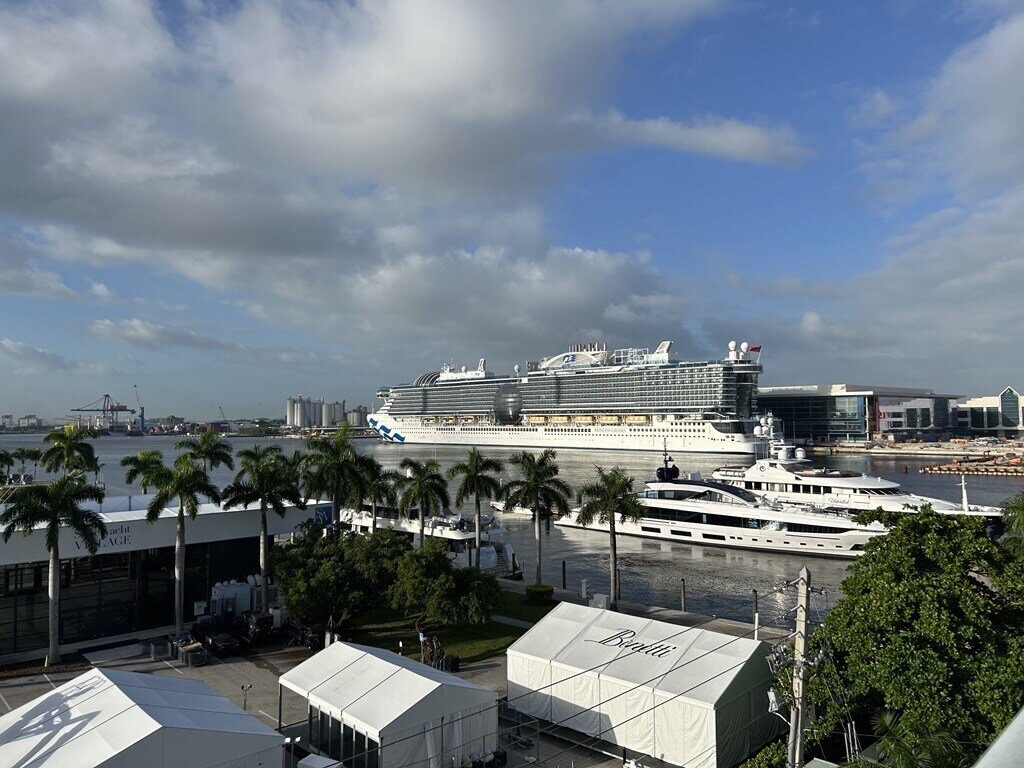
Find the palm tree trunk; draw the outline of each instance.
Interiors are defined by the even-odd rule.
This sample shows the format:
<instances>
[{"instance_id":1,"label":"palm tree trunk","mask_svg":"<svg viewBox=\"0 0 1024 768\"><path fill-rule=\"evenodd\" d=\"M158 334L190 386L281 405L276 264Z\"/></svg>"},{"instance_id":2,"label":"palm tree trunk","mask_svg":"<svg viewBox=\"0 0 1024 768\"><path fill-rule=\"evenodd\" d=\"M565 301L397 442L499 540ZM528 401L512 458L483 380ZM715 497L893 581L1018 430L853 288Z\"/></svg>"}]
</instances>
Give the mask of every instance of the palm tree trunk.
<instances>
[{"instance_id":1,"label":"palm tree trunk","mask_svg":"<svg viewBox=\"0 0 1024 768\"><path fill-rule=\"evenodd\" d=\"M332 493L332 523L337 527L340 523L340 503L338 490L335 486Z\"/></svg>"},{"instance_id":2,"label":"palm tree trunk","mask_svg":"<svg viewBox=\"0 0 1024 768\"><path fill-rule=\"evenodd\" d=\"M175 635L183 634L184 624L183 614L185 557L185 521L183 504L179 499L179 506L176 525L175 558L174 572L175 576Z\"/></svg>"},{"instance_id":3,"label":"palm tree trunk","mask_svg":"<svg viewBox=\"0 0 1024 768\"><path fill-rule=\"evenodd\" d=\"M617 548L615 518L613 513L609 519L610 543L610 580L611 588L610 601L609 605L611 610L616 611L619 587L618 582L617 553Z\"/></svg>"},{"instance_id":4,"label":"palm tree trunk","mask_svg":"<svg viewBox=\"0 0 1024 768\"><path fill-rule=\"evenodd\" d=\"M542 578L542 552L541 529L541 512L539 496L535 500L534 510L535 546L536 567L535 576L535 584L539 586L543 583Z\"/></svg>"},{"instance_id":5,"label":"palm tree trunk","mask_svg":"<svg viewBox=\"0 0 1024 768\"><path fill-rule=\"evenodd\" d=\"M49 552L49 604L48 609L49 649L47 661L50 666L60 661L59 624L60 584L60 565L59 548L56 544Z\"/></svg>"},{"instance_id":6,"label":"palm tree trunk","mask_svg":"<svg viewBox=\"0 0 1024 768\"><path fill-rule=\"evenodd\" d=\"M480 568L480 561L481 557L480 552L482 541L481 501L479 494L475 498L476 507L475 508L475 566L478 571Z\"/></svg>"},{"instance_id":7,"label":"palm tree trunk","mask_svg":"<svg viewBox=\"0 0 1024 768\"><path fill-rule=\"evenodd\" d=\"M425 542L425 505L421 503L419 506L419 548L423 549Z\"/></svg>"},{"instance_id":8,"label":"palm tree trunk","mask_svg":"<svg viewBox=\"0 0 1024 768\"><path fill-rule=\"evenodd\" d=\"M261 501L260 532L260 554L261 596L263 612L269 612L269 603L268 605L269 592L267 580L268 576L268 543L267 524L266 503Z\"/></svg>"},{"instance_id":9,"label":"palm tree trunk","mask_svg":"<svg viewBox=\"0 0 1024 768\"><path fill-rule=\"evenodd\" d=\"M374 498L371 502L371 534L376 533L377 529L377 502Z\"/></svg>"}]
</instances>

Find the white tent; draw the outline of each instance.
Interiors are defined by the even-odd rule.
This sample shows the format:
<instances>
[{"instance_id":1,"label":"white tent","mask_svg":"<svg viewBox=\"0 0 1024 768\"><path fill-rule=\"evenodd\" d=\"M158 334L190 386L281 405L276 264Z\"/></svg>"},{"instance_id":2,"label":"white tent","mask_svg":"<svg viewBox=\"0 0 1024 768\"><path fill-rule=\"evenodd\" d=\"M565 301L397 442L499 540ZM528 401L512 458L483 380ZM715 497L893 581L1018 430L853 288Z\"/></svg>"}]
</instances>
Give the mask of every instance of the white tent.
<instances>
[{"instance_id":1,"label":"white tent","mask_svg":"<svg viewBox=\"0 0 1024 768\"><path fill-rule=\"evenodd\" d=\"M527 714L686 768L729 768L747 757L779 732L783 723L768 711L768 692L773 680L765 657L770 649L767 643L563 602L507 649L508 704Z\"/></svg>"},{"instance_id":2,"label":"white tent","mask_svg":"<svg viewBox=\"0 0 1024 768\"><path fill-rule=\"evenodd\" d=\"M161 768L255 768L280 764L283 737L199 680L94 668L54 690L0 717L0 765L22 768L134 768L157 765Z\"/></svg>"},{"instance_id":3,"label":"white tent","mask_svg":"<svg viewBox=\"0 0 1024 768\"><path fill-rule=\"evenodd\" d=\"M309 742L323 754L346 761L357 768L390 768L421 763L421 768L461 765L464 757L487 754L496 748L497 713L495 692L386 650L337 641L280 677L280 685L306 698L309 706Z\"/></svg>"}]
</instances>

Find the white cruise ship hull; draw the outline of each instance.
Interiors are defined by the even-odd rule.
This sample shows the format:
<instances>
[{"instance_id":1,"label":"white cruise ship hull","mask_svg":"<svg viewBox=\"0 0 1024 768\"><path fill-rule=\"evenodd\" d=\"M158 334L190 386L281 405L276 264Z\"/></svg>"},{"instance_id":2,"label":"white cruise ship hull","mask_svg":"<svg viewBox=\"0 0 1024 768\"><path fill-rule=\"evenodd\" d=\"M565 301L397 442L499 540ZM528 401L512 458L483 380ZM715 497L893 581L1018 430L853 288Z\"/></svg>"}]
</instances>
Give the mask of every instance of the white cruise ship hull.
<instances>
[{"instance_id":1,"label":"white cruise ship hull","mask_svg":"<svg viewBox=\"0 0 1024 768\"><path fill-rule=\"evenodd\" d=\"M719 431L710 422L694 421L685 424L669 421L642 426L618 425L551 425L529 425L506 426L485 424L425 424L418 418L393 417L379 412L368 416L368 424L384 441L396 443L461 445L518 448L552 448L660 452L666 449L675 453L699 453L741 455L755 455L755 443L752 436L743 432L729 433Z\"/></svg>"},{"instance_id":2,"label":"white cruise ship hull","mask_svg":"<svg viewBox=\"0 0 1024 768\"><path fill-rule=\"evenodd\" d=\"M638 521L615 522L617 534L687 544L837 558L855 558L862 554L864 545L876 532L853 530L835 534L821 534L703 524L699 523L667 521L659 519L642 518ZM585 527L576 522L575 515L566 515L555 522L556 526L608 532L608 525L595 522Z\"/></svg>"}]
</instances>

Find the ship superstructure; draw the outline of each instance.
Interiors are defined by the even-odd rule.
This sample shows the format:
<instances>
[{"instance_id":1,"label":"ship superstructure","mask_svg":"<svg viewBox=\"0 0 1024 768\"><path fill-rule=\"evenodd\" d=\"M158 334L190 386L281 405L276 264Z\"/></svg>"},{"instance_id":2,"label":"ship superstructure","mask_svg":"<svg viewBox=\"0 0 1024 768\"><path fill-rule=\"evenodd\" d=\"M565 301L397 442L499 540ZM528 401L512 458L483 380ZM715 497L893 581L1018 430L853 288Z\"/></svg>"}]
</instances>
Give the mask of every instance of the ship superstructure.
<instances>
[{"instance_id":1,"label":"ship superstructure","mask_svg":"<svg viewBox=\"0 0 1024 768\"><path fill-rule=\"evenodd\" d=\"M629 348L610 351L598 343L570 346L567 352L526 364L525 372L516 364L511 375L499 376L486 368L486 358L473 369L446 364L438 371L424 373L413 382L379 390L383 405L367 419L370 426L387 442L434 443L521 447L542 447L697 452L754 455L753 431L760 363L752 358L749 345L731 342L725 359L701 362L681 362L673 351L671 341L664 341L654 349Z\"/></svg>"}]
</instances>

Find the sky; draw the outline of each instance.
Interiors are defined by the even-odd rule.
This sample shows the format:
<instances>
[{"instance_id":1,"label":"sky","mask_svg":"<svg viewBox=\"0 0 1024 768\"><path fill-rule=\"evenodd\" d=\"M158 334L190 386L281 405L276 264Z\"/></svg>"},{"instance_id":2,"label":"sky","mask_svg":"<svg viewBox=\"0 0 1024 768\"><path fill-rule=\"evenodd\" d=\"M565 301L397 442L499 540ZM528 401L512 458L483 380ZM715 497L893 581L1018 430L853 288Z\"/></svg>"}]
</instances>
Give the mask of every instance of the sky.
<instances>
[{"instance_id":1,"label":"sky","mask_svg":"<svg viewBox=\"0 0 1024 768\"><path fill-rule=\"evenodd\" d=\"M10 0L0 5L0 412L58 417L107 393L129 403L138 384L150 415L282 417L284 398L300 393L374 406L377 387L408 381L446 361L474 365L481 356L498 373L588 340L643 348L671 338L683 359L719 359L731 338L763 345L764 384L850 382L986 395L1023 383L1019 345L1024 319L1024 6L1022 0L869 0L853 3L751 0L490 0L274 1Z\"/></svg>"}]
</instances>

